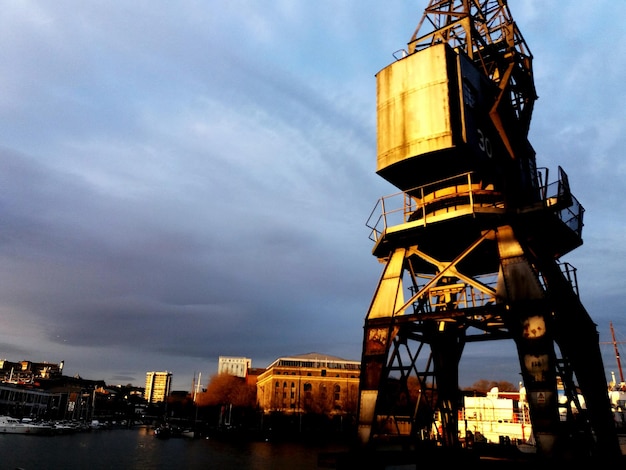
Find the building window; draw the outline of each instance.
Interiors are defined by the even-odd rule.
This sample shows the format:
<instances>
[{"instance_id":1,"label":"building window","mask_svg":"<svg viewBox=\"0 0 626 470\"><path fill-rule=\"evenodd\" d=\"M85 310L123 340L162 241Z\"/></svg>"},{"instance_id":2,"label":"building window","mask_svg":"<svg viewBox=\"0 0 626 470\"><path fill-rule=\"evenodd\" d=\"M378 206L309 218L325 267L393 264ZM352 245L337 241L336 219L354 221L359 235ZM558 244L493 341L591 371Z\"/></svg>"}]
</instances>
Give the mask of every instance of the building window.
<instances>
[{"instance_id":1,"label":"building window","mask_svg":"<svg viewBox=\"0 0 626 470\"><path fill-rule=\"evenodd\" d=\"M341 388L339 385L335 385L334 388L334 399L335 401L339 401L340 399L340 394Z\"/></svg>"},{"instance_id":2,"label":"building window","mask_svg":"<svg viewBox=\"0 0 626 470\"><path fill-rule=\"evenodd\" d=\"M321 372L321 376L324 377L326 376L327 372L325 369L322 369Z\"/></svg>"}]
</instances>

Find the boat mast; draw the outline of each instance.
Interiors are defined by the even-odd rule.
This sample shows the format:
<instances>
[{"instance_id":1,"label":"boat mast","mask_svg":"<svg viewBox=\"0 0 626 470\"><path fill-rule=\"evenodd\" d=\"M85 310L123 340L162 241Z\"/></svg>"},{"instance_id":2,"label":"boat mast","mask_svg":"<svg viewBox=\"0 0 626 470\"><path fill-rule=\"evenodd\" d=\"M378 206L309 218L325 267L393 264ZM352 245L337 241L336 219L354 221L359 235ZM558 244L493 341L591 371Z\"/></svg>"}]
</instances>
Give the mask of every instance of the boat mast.
<instances>
[{"instance_id":1,"label":"boat mast","mask_svg":"<svg viewBox=\"0 0 626 470\"><path fill-rule=\"evenodd\" d=\"M615 336L614 330L612 322L610 322L610 328L615 355L617 363L617 365L620 377L620 383L624 383L625 382L621 364L621 362L619 350Z\"/></svg>"}]
</instances>

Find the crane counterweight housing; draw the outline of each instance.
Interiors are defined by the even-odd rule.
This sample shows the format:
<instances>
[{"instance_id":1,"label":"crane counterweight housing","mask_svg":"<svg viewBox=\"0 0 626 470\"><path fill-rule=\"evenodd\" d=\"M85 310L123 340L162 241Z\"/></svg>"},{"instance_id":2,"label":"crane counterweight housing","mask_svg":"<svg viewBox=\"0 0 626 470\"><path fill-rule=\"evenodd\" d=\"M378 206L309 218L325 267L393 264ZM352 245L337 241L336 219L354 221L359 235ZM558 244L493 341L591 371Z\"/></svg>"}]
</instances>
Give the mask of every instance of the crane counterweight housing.
<instances>
[{"instance_id":1,"label":"crane counterweight housing","mask_svg":"<svg viewBox=\"0 0 626 470\"><path fill-rule=\"evenodd\" d=\"M442 43L408 56L391 64L377 74L378 155L377 160L377 173L395 186L405 191L432 181L440 180L470 171L478 172L484 181L484 186L491 184L498 190L502 190L502 182L497 180L496 171L509 156L489 117L489 111L495 100L498 88L477 71L467 58L455 52L446 44Z\"/></svg>"}]
</instances>

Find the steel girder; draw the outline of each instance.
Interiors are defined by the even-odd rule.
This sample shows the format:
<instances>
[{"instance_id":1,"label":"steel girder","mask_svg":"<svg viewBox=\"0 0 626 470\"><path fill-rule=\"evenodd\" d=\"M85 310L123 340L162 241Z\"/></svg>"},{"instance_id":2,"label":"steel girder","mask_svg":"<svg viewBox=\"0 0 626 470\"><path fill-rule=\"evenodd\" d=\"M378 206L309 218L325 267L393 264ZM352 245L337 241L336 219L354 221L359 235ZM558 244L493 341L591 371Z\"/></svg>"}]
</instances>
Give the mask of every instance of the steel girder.
<instances>
[{"instance_id":1,"label":"steel girder","mask_svg":"<svg viewBox=\"0 0 626 470\"><path fill-rule=\"evenodd\" d=\"M429 443L455 448L460 446L459 411L462 401L459 389L459 365L466 342L508 339L514 341L518 350L521 372L527 391L533 429L540 454L548 457L599 453L615 454L619 449L614 431L607 392L598 376L603 370L595 328L579 300L575 287L556 261L538 258L529 245L509 224L487 230L450 262L440 261L420 251L416 245L396 248L389 256L365 321L359 411L359 436L362 444L373 446L383 443L397 442L405 446L418 446ZM488 276L467 276L458 269L459 262L486 243L496 250L500 259L498 271ZM568 410L563 422L556 383L562 384ZM415 271L414 267L426 262L435 267L436 274ZM579 392L585 397L586 409L578 402Z\"/></svg>"}]
</instances>

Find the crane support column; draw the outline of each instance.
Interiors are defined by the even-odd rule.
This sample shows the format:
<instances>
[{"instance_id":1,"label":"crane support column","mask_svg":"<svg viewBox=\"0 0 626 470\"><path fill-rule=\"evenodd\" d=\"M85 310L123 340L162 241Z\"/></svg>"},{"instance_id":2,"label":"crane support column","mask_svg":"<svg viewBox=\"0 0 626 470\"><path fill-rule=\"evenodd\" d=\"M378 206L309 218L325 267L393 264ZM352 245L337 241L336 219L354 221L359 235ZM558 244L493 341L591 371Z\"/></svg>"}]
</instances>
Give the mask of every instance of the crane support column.
<instances>
[{"instance_id":1,"label":"crane support column","mask_svg":"<svg viewBox=\"0 0 626 470\"><path fill-rule=\"evenodd\" d=\"M391 341L394 335L392 320L404 303L402 283L402 275L406 250L400 247L393 252L386 265L366 319L363 349L362 371L360 378L360 403L358 421L358 427L359 437L362 442L369 442L372 435L372 430L375 425L374 419L376 415L375 411L381 379L384 374Z\"/></svg>"}]
</instances>

